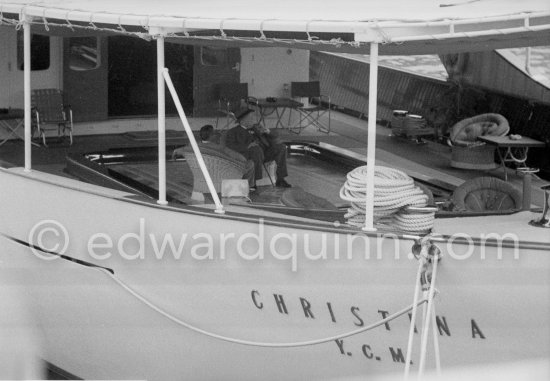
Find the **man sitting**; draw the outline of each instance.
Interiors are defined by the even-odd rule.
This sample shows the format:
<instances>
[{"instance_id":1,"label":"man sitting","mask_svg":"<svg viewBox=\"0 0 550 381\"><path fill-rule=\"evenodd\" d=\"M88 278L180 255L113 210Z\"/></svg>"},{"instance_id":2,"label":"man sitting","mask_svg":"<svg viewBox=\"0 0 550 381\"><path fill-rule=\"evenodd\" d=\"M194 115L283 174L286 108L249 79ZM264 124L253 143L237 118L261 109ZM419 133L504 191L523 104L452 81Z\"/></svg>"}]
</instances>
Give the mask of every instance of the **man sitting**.
<instances>
[{"instance_id":1,"label":"man sitting","mask_svg":"<svg viewBox=\"0 0 550 381\"><path fill-rule=\"evenodd\" d=\"M204 125L199 132L200 142L198 142L199 149L205 147L214 150L227 157L234 160L245 164L245 172L242 178L248 180L249 187L255 187L254 168L254 163L252 160L248 160L241 154L223 145L219 144L219 135L215 134L214 129L212 125ZM180 147L174 150L172 155L172 159L179 157L183 157L184 152L186 152L192 149L190 145L184 147Z\"/></svg>"},{"instance_id":2,"label":"man sitting","mask_svg":"<svg viewBox=\"0 0 550 381\"><path fill-rule=\"evenodd\" d=\"M285 177L288 175L286 161L286 148L285 144L278 140L275 134L271 134L269 129L262 129L258 132L258 127L255 123L255 118L251 109L247 109L237 115L236 119L238 124L234 127L227 131L226 140L226 146L238 152L246 158L254 161L254 176L257 181L263 177L262 169L264 162L275 161L277 166L276 173L277 180L275 186L287 188L292 186L286 182ZM257 132L256 136L252 133L255 128Z\"/></svg>"}]
</instances>

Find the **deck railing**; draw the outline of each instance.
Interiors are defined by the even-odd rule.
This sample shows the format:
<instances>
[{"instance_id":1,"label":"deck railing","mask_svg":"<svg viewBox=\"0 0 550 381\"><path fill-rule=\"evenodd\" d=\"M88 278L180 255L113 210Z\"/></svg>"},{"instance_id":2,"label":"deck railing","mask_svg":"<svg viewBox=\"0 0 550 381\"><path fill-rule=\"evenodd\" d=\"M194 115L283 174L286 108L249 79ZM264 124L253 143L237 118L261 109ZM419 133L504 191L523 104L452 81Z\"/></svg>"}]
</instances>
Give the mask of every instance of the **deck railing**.
<instances>
[{"instance_id":1,"label":"deck railing","mask_svg":"<svg viewBox=\"0 0 550 381\"><path fill-rule=\"evenodd\" d=\"M331 95L331 103L340 108L368 116L368 96L369 90L368 63L332 54L316 52L311 52L310 69L310 78L321 81L321 92ZM405 110L417 114L425 114L451 88L452 83L407 72L388 68L380 66L379 70L378 89L378 105L377 116L379 120L387 121L391 120L393 110ZM499 113L505 116L509 121L512 133L517 133L543 140L550 140L550 104L546 104L529 99L480 88L476 89L484 93L485 99L485 105L479 105L479 113Z\"/></svg>"},{"instance_id":2,"label":"deck railing","mask_svg":"<svg viewBox=\"0 0 550 381\"><path fill-rule=\"evenodd\" d=\"M310 59L310 79L320 81L322 93L330 95L332 104L343 111L360 116L368 116L369 73L369 63L327 53L311 52ZM378 85L378 101L377 120L390 121L394 110L404 110L427 117L433 107L452 90L453 83L380 66L379 70ZM469 115L462 115L467 117L483 113L499 113L506 117L510 125L510 133L528 136L548 143L546 150L540 157L550 156L550 105L528 99L478 87L464 86L460 90L480 93L484 101L475 104ZM550 175L550 164L542 159L536 159L537 155L533 155L533 160L543 161L532 163ZM457 120L447 122L440 133L444 134Z\"/></svg>"}]
</instances>

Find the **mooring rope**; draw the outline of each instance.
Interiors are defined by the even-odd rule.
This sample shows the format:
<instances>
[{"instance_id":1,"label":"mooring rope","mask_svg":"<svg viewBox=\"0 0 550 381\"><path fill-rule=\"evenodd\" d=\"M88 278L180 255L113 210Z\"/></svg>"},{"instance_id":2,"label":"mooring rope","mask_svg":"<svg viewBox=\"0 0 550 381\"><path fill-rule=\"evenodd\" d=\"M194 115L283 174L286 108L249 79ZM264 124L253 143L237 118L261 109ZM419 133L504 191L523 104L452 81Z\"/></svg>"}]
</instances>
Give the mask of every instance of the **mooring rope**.
<instances>
[{"instance_id":1,"label":"mooring rope","mask_svg":"<svg viewBox=\"0 0 550 381\"><path fill-rule=\"evenodd\" d=\"M428 296L428 302L426 308L422 330L421 346L419 366L418 375L418 379L421 379L425 368L427 349L428 336L430 324L435 318L435 313L434 299L436 290L435 287L438 265L438 256L435 256L432 260L432 270L431 279L427 279L429 282L429 289L427 290ZM436 341L438 336L434 334L434 348L439 349L438 341ZM436 353L436 359L439 360L439 353ZM439 364L436 365L439 371Z\"/></svg>"},{"instance_id":2,"label":"mooring rope","mask_svg":"<svg viewBox=\"0 0 550 381\"><path fill-rule=\"evenodd\" d=\"M434 355L436 370L436 374L441 377L441 363L440 354L439 337L436 318L435 305L434 306L432 310L432 331L434 350Z\"/></svg>"},{"instance_id":3,"label":"mooring rope","mask_svg":"<svg viewBox=\"0 0 550 381\"><path fill-rule=\"evenodd\" d=\"M426 207L429 197L418 187L414 183L413 179L403 172L393 168L376 166L374 180L374 216L378 224L386 224L410 233L422 233L429 232L433 227L435 212L420 212L409 207ZM345 215L348 224L361 227L365 221L366 194L367 182L367 166L361 166L348 173L346 181L340 190L340 198L351 203Z\"/></svg>"},{"instance_id":4,"label":"mooring rope","mask_svg":"<svg viewBox=\"0 0 550 381\"><path fill-rule=\"evenodd\" d=\"M439 340L436 317L434 299L437 292L435 286L437 275L437 270L441 252L437 247L430 242L430 238L427 236L417 243L420 251L416 253L413 246L413 254L419 259L419 263L413 299L413 307L410 322L407 350L405 363L404 378L405 381L409 380L410 367L412 357L412 353L418 305L415 304L419 297L420 289L422 286L423 298L428 301L424 306L421 329L420 357L419 361L418 380L421 379L425 368L428 345L428 339L430 324L432 325L432 332L435 362L437 375L439 376L441 372Z\"/></svg>"},{"instance_id":5,"label":"mooring rope","mask_svg":"<svg viewBox=\"0 0 550 381\"><path fill-rule=\"evenodd\" d=\"M235 338L222 335L200 328L190 323L186 322L157 306L138 293L113 274L103 269L97 268L108 276L120 286L134 297L153 310L177 324L195 332L209 337L236 344L251 346L279 348L298 347L308 346L320 344L356 335L373 329L391 321L411 311L416 305L410 305L405 308L367 326L345 333L318 339L295 342L267 342L253 341ZM427 298L417 301L416 307L417 307L427 302Z\"/></svg>"},{"instance_id":6,"label":"mooring rope","mask_svg":"<svg viewBox=\"0 0 550 381\"><path fill-rule=\"evenodd\" d=\"M410 370L410 366L412 357L412 350L414 339L415 327L417 312L418 309L416 303L419 299L421 278L423 269L425 265L423 256L419 261L419 265L416 278L414 294L413 299L413 306L410 321L407 350L406 353L405 367L404 376L404 381L408 380Z\"/></svg>"}]
</instances>

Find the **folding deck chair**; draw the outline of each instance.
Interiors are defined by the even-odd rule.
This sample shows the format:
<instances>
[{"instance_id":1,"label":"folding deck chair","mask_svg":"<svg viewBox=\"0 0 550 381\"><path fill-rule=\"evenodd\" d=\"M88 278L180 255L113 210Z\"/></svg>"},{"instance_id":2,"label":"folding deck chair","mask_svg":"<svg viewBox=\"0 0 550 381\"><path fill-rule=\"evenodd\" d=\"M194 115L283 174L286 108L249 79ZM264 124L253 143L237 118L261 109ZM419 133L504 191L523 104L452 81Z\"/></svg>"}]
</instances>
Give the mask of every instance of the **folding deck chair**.
<instances>
[{"instance_id":1,"label":"folding deck chair","mask_svg":"<svg viewBox=\"0 0 550 381\"><path fill-rule=\"evenodd\" d=\"M301 101L303 105L295 109L299 114L299 119L298 124L289 128L289 130L298 134L306 127L311 125L316 126L318 130L326 133L330 133L331 114L331 104L330 97L321 94L319 81L313 81L311 82L291 82L291 98ZM329 116L326 122L320 119L325 115Z\"/></svg>"},{"instance_id":2,"label":"folding deck chair","mask_svg":"<svg viewBox=\"0 0 550 381\"><path fill-rule=\"evenodd\" d=\"M219 118L225 116L226 121L222 129L224 129L228 127L236 120L235 113L251 104L257 104L256 98L248 96L248 83L223 83L218 85L218 106L216 122L216 129L218 129Z\"/></svg>"},{"instance_id":3,"label":"folding deck chair","mask_svg":"<svg viewBox=\"0 0 550 381\"><path fill-rule=\"evenodd\" d=\"M68 130L71 146L73 143L72 133L73 127L73 119L71 107L65 104L62 91L58 89L38 89L32 91L31 99L32 105L33 122L37 132L42 139L44 146L47 146L46 141L46 131L57 129L58 137L65 136ZM62 129L63 135L60 134Z\"/></svg>"}]
</instances>

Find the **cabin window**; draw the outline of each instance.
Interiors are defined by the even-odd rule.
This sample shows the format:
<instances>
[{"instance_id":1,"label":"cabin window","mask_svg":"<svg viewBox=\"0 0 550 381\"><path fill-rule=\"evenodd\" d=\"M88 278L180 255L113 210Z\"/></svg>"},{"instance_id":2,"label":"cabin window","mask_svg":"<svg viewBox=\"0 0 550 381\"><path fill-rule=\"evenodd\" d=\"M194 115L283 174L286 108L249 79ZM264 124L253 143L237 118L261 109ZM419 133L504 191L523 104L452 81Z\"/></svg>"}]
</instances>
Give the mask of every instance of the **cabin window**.
<instances>
[{"instance_id":1,"label":"cabin window","mask_svg":"<svg viewBox=\"0 0 550 381\"><path fill-rule=\"evenodd\" d=\"M202 65L207 66L222 66L226 64L227 60L227 51L225 48L213 47L201 47L201 61Z\"/></svg>"},{"instance_id":2,"label":"cabin window","mask_svg":"<svg viewBox=\"0 0 550 381\"><path fill-rule=\"evenodd\" d=\"M84 71L96 69L100 66L99 39L96 37L71 37L69 40L69 66L71 70L78 71Z\"/></svg>"},{"instance_id":3,"label":"cabin window","mask_svg":"<svg viewBox=\"0 0 550 381\"><path fill-rule=\"evenodd\" d=\"M47 70L50 66L50 38L47 36L31 34L31 70L34 71ZM17 66L20 70L24 70L24 39L23 32L19 32L17 35Z\"/></svg>"}]
</instances>

